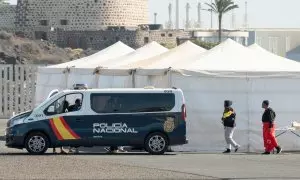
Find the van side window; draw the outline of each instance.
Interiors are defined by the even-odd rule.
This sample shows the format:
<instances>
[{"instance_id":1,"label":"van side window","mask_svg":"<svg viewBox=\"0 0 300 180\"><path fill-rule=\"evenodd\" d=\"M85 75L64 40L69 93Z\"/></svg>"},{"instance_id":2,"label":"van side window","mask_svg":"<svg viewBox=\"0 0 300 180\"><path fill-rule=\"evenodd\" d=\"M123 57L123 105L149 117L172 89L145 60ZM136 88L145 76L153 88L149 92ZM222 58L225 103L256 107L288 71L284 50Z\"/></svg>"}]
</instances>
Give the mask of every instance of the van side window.
<instances>
[{"instance_id":1,"label":"van side window","mask_svg":"<svg viewBox=\"0 0 300 180\"><path fill-rule=\"evenodd\" d=\"M75 94L69 94L64 96L60 98L54 102L44 110L45 115L49 115L47 116L54 115L62 114L64 113L78 111L80 110L82 105L83 95L78 93L77 94L73 93Z\"/></svg>"},{"instance_id":2,"label":"van side window","mask_svg":"<svg viewBox=\"0 0 300 180\"><path fill-rule=\"evenodd\" d=\"M126 113L149 112L158 112L169 111L173 109L175 105L175 95L171 93L144 93L132 94L128 93L116 94L95 94L97 93L91 95L91 106L92 110L98 113Z\"/></svg>"}]
</instances>

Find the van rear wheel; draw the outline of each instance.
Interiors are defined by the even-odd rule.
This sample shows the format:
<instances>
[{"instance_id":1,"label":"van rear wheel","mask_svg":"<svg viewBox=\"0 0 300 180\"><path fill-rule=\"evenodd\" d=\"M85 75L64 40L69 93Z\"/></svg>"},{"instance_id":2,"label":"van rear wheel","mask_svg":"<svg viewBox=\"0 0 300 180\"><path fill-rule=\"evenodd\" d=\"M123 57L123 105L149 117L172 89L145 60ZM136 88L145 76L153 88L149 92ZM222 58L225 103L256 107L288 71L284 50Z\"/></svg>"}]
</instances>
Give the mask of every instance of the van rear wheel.
<instances>
[{"instance_id":1,"label":"van rear wheel","mask_svg":"<svg viewBox=\"0 0 300 180\"><path fill-rule=\"evenodd\" d=\"M35 132L28 135L25 141L25 147L27 151L31 154L37 155L44 154L47 150L49 147L49 141L47 137L47 136L42 133L38 132Z\"/></svg>"},{"instance_id":2,"label":"van rear wheel","mask_svg":"<svg viewBox=\"0 0 300 180\"><path fill-rule=\"evenodd\" d=\"M146 151L153 155L159 155L163 154L167 151L168 145L169 143L167 137L163 134L158 132L156 133L151 133L151 134L147 136L145 143L145 147Z\"/></svg>"}]
</instances>

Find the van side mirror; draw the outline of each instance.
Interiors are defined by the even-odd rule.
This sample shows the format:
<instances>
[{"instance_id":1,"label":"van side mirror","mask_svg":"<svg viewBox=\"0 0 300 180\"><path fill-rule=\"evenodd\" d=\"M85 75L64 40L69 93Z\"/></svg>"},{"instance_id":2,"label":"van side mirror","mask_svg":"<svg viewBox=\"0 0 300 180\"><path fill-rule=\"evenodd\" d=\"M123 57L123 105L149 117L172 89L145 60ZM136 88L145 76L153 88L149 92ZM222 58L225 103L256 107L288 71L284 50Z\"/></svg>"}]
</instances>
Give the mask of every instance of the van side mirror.
<instances>
[{"instance_id":1,"label":"van side mirror","mask_svg":"<svg viewBox=\"0 0 300 180\"><path fill-rule=\"evenodd\" d=\"M49 106L48 110L46 111L49 113L54 113L55 111L55 110L54 106Z\"/></svg>"}]
</instances>

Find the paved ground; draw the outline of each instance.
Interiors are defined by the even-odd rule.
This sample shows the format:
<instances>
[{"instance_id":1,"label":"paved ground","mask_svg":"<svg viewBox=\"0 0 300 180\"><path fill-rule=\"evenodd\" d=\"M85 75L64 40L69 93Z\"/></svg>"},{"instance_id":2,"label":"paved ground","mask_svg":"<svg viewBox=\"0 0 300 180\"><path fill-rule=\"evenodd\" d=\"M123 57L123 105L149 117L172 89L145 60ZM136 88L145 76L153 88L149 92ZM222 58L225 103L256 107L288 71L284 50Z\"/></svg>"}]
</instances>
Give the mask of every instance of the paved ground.
<instances>
[{"instance_id":1,"label":"paved ground","mask_svg":"<svg viewBox=\"0 0 300 180\"><path fill-rule=\"evenodd\" d=\"M7 179L300 179L299 167L300 163L300 154L292 154L286 153L279 155L264 156L257 154L245 154L239 153L230 155L214 154L178 154L172 153L161 156L152 156L142 153L129 153L110 155L101 153L95 154L82 153L78 155L54 155L50 153L42 156L30 156L24 151L20 150L8 149L4 147L4 142L0 142L0 178ZM0 124L0 130L2 129Z\"/></svg>"}]
</instances>

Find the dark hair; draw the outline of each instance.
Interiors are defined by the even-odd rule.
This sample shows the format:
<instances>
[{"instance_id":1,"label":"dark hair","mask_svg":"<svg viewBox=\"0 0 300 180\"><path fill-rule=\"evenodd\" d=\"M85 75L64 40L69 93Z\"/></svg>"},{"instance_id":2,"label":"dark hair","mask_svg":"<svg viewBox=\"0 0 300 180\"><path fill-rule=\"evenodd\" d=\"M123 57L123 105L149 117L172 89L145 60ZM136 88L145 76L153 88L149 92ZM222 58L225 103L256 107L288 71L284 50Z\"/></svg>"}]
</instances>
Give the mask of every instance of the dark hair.
<instances>
[{"instance_id":1,"label":"dark hair","mask_svg":"<svg viewBox=\"0 0 300 180\"><path fill-rule=\"evenodd\" d=\"M226 107L230 107L232 105L232 101L228 100L225 100L224 103L225 108Z\"/></svg>"},{"instance_id":2,"label":"dark hair","mask_svg":"<svg viewBox=\"0 0 300 180\"><path fill-rule=\"evenodd\" d=\"M82 101L80 99L76 99L75 102L76 103L80 103Z\"/></svg>"},{"instance_id":3,"label":"dark hair","mask_svg":"<svg viewBox=\"0 0 300 180\"><path fill-rule=\"evenodd\" d=\"M264 100L263 103L264 105L269 106L269 101L268 100Z\"/></svg>"}]
</instances>

